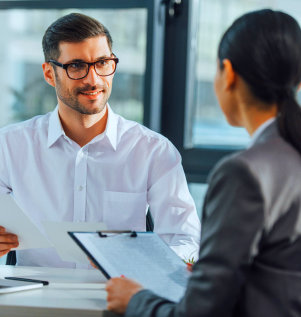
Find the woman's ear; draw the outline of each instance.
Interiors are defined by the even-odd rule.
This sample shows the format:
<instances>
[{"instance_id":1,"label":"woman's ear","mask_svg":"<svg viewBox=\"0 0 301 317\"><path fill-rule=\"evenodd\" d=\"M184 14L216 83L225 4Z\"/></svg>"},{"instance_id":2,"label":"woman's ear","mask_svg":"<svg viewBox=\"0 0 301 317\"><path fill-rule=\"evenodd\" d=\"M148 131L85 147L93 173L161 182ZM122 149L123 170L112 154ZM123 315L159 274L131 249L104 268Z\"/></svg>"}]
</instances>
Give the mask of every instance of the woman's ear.
<instances>
[{"instance_id":1,"label":"woman's ear","mask_svg":"<svg viewBox=\"0 0 301 317\"><path fill-rule=\"evenodd\" d=\"M225 83L226 89L231 89L235 85L236 79L236 73L233 68L231 61L228 59L224 59L223 62L223 66Z\"/></svg>"}]
</instances>

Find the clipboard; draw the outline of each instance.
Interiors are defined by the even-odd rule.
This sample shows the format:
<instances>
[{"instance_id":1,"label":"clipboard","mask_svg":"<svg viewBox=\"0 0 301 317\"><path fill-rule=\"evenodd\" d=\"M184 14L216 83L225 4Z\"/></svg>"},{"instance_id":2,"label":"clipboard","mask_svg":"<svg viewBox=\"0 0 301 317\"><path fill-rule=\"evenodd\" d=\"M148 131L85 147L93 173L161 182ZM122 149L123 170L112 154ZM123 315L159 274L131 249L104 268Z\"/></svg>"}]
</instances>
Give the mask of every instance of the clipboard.
<instances>
[{"instance_id":1,"label":"clipboard","mask_svg":"<svg viewBox=\"0 0 301 317\"><path fill-rule=\"evenodd\" d=\"M67 232L77 244L87 255L99 269L107 279L114 277L119 277L122 275L135 280L158 295L169 299L173 301L179 301L184 294L190 274L187 270L184 262L156 233L152 232L118 231L103 231L99 232Z\"/></svg>"},{"instance_id":2,"label":"clipboard","mask_svg":"<svg viewBox=\"0 0 301 317\"><path fill-rule=\"evenodd\" d=\"M115 230L101 230L103 231L91 232L68 232L69 235L76 243L81 249L88 257L93 263L102 273L108 280L112 277L120 276L118 275L112 276L108 270L100 264L96 258L95 250L91 250L91 246L86 245L82 238L78 235L85 234L92 234L97 236L101 238L104 238L111 237L117 234L125 234L134 237L138 234L134 231L126 230L125 231Z\"/></svg>"}]
</instances>

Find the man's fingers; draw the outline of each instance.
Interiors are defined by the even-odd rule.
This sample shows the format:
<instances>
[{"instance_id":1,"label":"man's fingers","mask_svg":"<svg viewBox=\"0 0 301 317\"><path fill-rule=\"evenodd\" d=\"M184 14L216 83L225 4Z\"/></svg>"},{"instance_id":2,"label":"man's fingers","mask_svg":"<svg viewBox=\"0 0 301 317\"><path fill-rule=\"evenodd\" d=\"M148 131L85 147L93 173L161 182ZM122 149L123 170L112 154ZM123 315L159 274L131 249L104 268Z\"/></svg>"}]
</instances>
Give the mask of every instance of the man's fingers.
<instances>
[{"instance_id":1,"label":"man's fingers","mask_svg":"<svg viewBox=\"0 0 301 317\"><path fill-rule=\"evenodd\" d=\"M18 242L18 238L17 235L9 233L0 233L0 243L16 243Z\"/></svg>"},{"instance_id":2,"label":"man's fingers","mask_svg":"<svg viewBox=\"0 0 301 317\"><path fill-rule=\"evenodd\" d=\"M6 229L2 226L0 226L0 233L5 233L6 231Z\"/></svg>"},{"instance_id":3,"label":"man's fingers","mask_svg":"<svg viewBox=\"0 0 301 317\"><path fill-rule=\"evenodd\" d=\"M17 243L0 243L0 251L2 251L9 250L13 248L17 248L19 245L18 241Z\"/></svg>"},{"instance_id":4,"label":"man's fingers","mask_svg":"<svg viewBox=\"0 0 301 317\"><path fill-rule=\"evenodd\" d=\"M8 249L0 251L0 257L1 257L7 254L10 250L11 249Z\"/></svg>"},{"instance_id":5,"label":"man's fingers","mask_svg":"<svg viewBox=\"0 0 301 317\"><path fill-rule=\"evenodd\" d=\"M3 256L13 248L17 248L19 245L19 243L17 235L9 233L0 233L0 250L3 254L0 253L0 256Z\"/></svg>"}]
</instances>

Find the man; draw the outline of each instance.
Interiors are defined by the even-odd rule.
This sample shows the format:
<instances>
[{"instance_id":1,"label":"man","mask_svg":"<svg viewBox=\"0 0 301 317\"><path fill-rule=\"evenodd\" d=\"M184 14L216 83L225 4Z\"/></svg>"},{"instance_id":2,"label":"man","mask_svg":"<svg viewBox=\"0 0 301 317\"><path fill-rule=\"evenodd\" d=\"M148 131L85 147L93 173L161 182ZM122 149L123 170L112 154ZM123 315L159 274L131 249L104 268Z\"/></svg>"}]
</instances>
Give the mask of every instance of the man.
<instances>
[{"instance_id":1,"label":"man","mask_svg":"<svg viewBox=\"0 0 301 317\"><path fill-rule=\"evenodd\" d=\"M112 83L118 60L112 52L112 39L107 29L96 20L81 14L70 14L57 20L46 30L43 40L43 48L45 59L43 66L44 78L56 91L58 104L54 112L2 129L0 135L0 192L13 194L18 204L37 226L43 230L42 222L46 220L83 222L88 221L104 222L109 229L128 229L144 231L146 227L146 211L150 208L154 222L154 229L170 246L180 256L186 259L197 256L200 226L193 201L189 193L179 154L172 144L164 137L134 122L129 121L115 114L107 103L112 89ZM53 249L36 249L17 252L17 264L22 265L38 265L60 267L74 267L75 263L63 262ZM17 236L7 233L3 227L0 232L0 255L4 255L13 247L17 246Z\"/></svg>"}]
</instances>

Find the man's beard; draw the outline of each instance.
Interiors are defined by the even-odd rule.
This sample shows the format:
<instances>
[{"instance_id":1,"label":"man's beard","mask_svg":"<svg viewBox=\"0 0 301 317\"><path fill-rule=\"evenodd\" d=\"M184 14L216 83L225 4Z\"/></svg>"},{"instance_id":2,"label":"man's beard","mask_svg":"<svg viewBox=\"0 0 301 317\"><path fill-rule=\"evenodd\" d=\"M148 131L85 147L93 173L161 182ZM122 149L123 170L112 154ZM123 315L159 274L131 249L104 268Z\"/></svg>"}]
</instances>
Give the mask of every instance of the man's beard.
<instances>
[{"instance_id":1,"label":"man's beard","mask_svg":"<svg viewBox=\"0 0 301 317\"><path fill-rule=\"evenodd\" d=\"M102 86L95 86L97 85L92 86L88 84L80 88L76 88L71 91L64 90L64 86L62 84L61 80L56 75L56 92L57 96L65 105L78 112L85 115L91 115L99 113L103 110L108 100L108 97L101 101L98 101L97 107L91 109L80 102L77 97L81 93L86 91L99 90L103 90L105 94L107 91L106 87ZM97 101L87 100L86 103L94 103Z\"/></svg>"}]
</instances>

